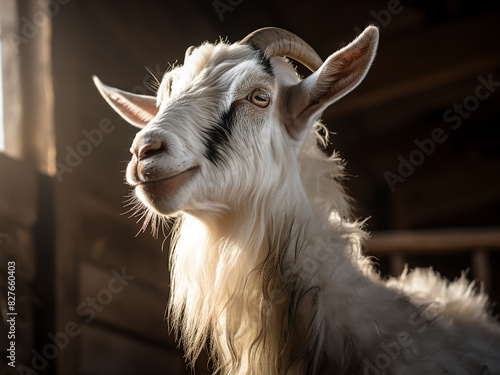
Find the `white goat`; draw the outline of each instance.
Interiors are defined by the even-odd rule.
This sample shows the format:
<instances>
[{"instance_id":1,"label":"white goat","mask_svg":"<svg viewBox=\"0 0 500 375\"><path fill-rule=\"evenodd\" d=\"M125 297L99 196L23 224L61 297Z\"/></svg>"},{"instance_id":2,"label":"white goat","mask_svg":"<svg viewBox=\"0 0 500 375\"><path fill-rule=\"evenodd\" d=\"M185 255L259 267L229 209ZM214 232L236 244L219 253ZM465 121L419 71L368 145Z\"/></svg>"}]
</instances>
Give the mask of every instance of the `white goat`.
<instances>
[{"instance_id":1,"label":"white goat","mask_svg":"<svg viewBox=\"0 0 500 375\"><path fill-rule=\"evenodd\" d=\"M383 282L360 248L366 234L359 223L349 221L349 202L340 183L343 173L342 163L335 155L328 159L316 144L328 142L318 118L324 109L357 86L365 76L375 56L379 31L371 25L351 44L331 55L324 63L307 43L288 31L274 28L260 29L237 44L206 44L187 50L184 64L165 73L156 97L135 95L105 85L94 77L98 89L111 106L129 122L142 129L134 139L126 178L144 207L147 218L178 217L171 253L171 293L168 317L178 333L189 361L194 362L207 342L216 372L225 374L500 374L500 328L488 312L488 298L462 277L452 283L443 280L431 270L417 270ZM302 81L285 56L295 60L315 72Z\"/></svg>"}]
</instances>

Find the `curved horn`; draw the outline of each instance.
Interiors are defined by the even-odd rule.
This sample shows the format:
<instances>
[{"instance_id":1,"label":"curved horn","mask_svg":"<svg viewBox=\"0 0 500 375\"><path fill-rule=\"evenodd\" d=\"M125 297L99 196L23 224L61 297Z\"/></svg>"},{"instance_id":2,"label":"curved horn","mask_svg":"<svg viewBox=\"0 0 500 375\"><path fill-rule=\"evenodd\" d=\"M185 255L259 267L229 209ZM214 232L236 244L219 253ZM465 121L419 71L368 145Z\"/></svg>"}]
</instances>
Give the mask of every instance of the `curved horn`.
<instances>
[{"instance_id":1,"label":"curved horn","mask_svg":"<svg viewBox=\"0 0 500 375\"><path fill-rule=\"evenodd\" d=\"M240 44L249 44L263 52L265 56L269 58L273 56L287 56L297 61L305 66L313 72L317 70L322 64L322 60L310 45L296 35L283 29L274 27L267 27L255 31L240 41Z\"/></svg>"}]
</instances>

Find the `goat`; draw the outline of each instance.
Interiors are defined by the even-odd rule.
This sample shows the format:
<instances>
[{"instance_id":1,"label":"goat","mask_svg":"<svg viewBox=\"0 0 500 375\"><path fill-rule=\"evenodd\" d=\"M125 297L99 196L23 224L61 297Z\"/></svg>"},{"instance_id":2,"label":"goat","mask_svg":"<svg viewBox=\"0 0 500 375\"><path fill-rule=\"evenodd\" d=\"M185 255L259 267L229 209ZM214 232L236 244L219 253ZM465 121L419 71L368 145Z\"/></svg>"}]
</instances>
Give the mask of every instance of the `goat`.
<instances>
[{"instance_id":1,"label":"goat","mask_svg":"<svg viewBox=\"0 0 500 375\"><path fill-rule=\"evenodd\" d=\"M155 97L131 94L105 85L95 76L95 84L107 102L128 122L140 128L133 142L126 177L144 211L146 221L177 217L170 258L171 286L168 317L184 348L187 360L192 364L207 346L217 374L500 374L500 328L489 312L488 297L463 277L450 283L431 270L405 271L401 277L383 280L361 248L367 236L362 223L351 220L349 200L342 186L343 163L335 152L330 158L318 146L326 146L329 136L319 119L323 110L355 88L363 80L373 61L378 43L378 29L370 25L350 44L331 55L325 62L300 37L276 27L257 30L236 44L205 44L187 49L184 64L165 73ZM309 68L314 73L302 80L287 57Z\"/></svg>"}]
</instances>

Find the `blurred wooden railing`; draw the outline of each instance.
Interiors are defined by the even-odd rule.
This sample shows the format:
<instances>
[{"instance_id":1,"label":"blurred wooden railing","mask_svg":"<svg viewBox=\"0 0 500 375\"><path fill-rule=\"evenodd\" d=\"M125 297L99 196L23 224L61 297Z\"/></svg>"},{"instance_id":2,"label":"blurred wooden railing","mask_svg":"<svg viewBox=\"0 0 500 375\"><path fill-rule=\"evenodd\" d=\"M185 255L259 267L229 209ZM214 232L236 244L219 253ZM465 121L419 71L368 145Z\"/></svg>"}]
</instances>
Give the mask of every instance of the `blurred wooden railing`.
<instances>
[{"instance_id":1,"label":"blurred wooden railing","mask_svg":"<svg viewBox=\"0 0 500 375\"><path fill-rule=\"evenodd\" d=\"M373 232L370 239L366 244L368 254L376 256L388 256L390 260L390 270L392 275L399 275L405 266L405 255L416 254L420 255L427 254L437 255L464 252L471 252L471 262L472 270L477 281L482 282L486 290L491 289L491 267L489 263L489 252L500 251L500 227L482 227L478 228L459 228L428 230Z\"/></svg>"}]
</instances>

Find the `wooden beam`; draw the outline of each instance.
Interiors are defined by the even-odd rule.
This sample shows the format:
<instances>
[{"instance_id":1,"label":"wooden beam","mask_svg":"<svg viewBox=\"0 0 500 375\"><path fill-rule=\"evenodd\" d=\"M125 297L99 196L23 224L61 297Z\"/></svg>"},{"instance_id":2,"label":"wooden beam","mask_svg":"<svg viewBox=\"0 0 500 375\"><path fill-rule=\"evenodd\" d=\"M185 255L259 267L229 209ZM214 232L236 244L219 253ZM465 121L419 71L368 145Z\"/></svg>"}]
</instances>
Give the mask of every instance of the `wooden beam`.
<instances>
[{"instance_id":1,"label":"wooden beam","mask_svg":"<svg viewBox=\"0 0 500 375\"><path fill-rule=\"evenodd\" d=\"M395 100L421 93L432 92L437 89L468 77L489 73L497 67L500 60L500 56L497 49L488 48L487 43L494 45L498 39L496 31L499 18L497 14L493 14L451 23L446 23L434 28L421 29L398 37L383 39L374 66L364 82L356 91L356 95L349 96L335 104L334 115L338 117L350 113L386 105ZM463 35L463 30L473 30L473 34L469 35L466 43L459 35ZM446 43L445 49L442 43Z\"/></svg>"},{"instance_id":2,"label":"wooden beam","mask_svg":"<svg viewBox=\"0 0 500 375\"><path fill-rule=\"evenodd\" d=\"M409 97L416 94L427 93L442 87L453 84L455 82L486 72L490 72L500 65L500 57L496 56L492 56L470 62L460 63L453 66L429 72L416 77L409 77L408 79L385 86L383 85L378 89L356 96L338 104L335 108L334 116L339 116L364 109L380 106L384 106L403 97Z\"/></svg>"},{"instance_id":3,"label":"wooden beam","mask_svg":"<svg viewBox=\"0 0 500 375\"><path fill-rule=\"evenodd\" d=\"M444 222L449 218L481 208L490 207L500 201L500 175L497 171L500 167L500 162L484 160L480 162L471 160L464 156L458 155L453 155L453 161L436 163L431 157L421 166L422 170L418 170L403 183L396 185L393 200L392 216L394 225L399 225L399 228L418 227L437 220ZM464 179L464 171L468 171L468 176ZM409 151L402 155L408 158ZM394 167L389 166L389 170L395 170Z\"/></svg>"},{"instance_id":4,"label":"wooden beam","mask_svg":"<svg viewBox=\"0 0 500 375\"><path fill-rule=\"evenodd\" d=\"M0 195L2 198L0 201L0 220L3 219L11 223L19 224L25 228L31 228L38 218L36 209L37 189L37 175L36 171L23 161L13 159L0 153L0 169L2 172L2 178L0 178Z\"/></svg>"},{"instance_id":5,"label":"wooden beam","mask_svg":"<svg viewBox=\"0 0 500 375\"><path fill-rule=\"evenodd\" d=\"M379 232L372 233L371 237L366 244L366 248L370 254L379 255L389 255L395 252L400 252L406 254L452 253L462 251L471 251L478 248L499 251L500 249L500 227L485 227L481 228L459 228L432 230L397 231Z\"/></svg>"}]
</instances>

